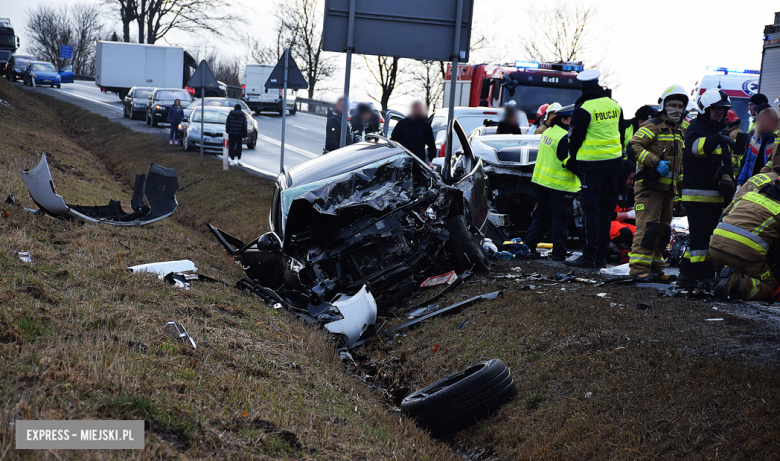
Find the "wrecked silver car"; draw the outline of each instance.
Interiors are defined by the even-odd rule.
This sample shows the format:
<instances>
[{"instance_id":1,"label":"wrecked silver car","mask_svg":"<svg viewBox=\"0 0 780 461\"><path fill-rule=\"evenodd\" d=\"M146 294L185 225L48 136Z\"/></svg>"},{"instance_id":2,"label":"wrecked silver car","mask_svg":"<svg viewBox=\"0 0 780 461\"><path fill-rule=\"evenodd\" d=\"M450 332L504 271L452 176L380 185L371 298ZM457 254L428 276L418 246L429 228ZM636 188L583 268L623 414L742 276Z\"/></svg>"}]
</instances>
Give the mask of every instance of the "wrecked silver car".
<instances>
[{"instance_id":1,"label":"wrecked silver car","mask_svg":"<svg viewBox=\"0 0 780 461\"><path fill-rule=\"evenodd\" d=\"M109 205L91 206L67 204L61 195L57 193L44 152L38 165L33 170L23 170L20 175L33 200L40 210L53 217L124 226L135 226L149 224L170 216L178 206L175 196L178 189L177 170L152 164L146 175L136 175L133 195L130 204L132 212L123 211L120 201L110 200Z\"/></svg>"},{"instance_id":2,"label":"wrecked silver car","mask_svg":"<svg viewBox=\"0 0 780 461\"><path fill-rule=\"evenodd\" d=\"M489 262L482 248L482 229L487 219L486 184L481 161L473 156L467 141L449 160L449 167L442 178L418 158L402 147L382 137L374 136L371 141L353 145L285 170L277 179L270 215L270 231L246 243L213 226L209 227L223 247L241 263L249 279L267 288L298 312L311 316L313 307L332 302L343 295L354 296L365 286L374 299L380 314L390 312L413 293L428 276L456 269L488 270ZM456 122L453 131L465 141L465 136Z\"/></svg>"}]
</instances>

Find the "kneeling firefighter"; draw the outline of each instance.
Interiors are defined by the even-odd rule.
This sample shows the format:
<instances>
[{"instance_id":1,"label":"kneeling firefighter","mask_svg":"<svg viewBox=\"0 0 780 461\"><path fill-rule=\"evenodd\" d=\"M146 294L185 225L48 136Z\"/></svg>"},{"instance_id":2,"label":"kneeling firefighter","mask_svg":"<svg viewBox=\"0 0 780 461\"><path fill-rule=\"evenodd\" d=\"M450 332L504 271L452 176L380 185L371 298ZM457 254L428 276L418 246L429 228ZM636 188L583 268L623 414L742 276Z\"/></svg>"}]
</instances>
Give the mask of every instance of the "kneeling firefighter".
<instances>
[{"instance_id":1,"label":"kneeling firefighter","mask_svg":"<svg viewBox=\"0 0 780 461\"><path fill-rule=\"evenodd\" d=\"M685 253L680 264L680 275L677 285L691 288L695 285L704 290L712 289L718 280L715 276L715 266L709 251L709 241L719 221L723 208L730 203L735 191L735 187L732 177L731 151L735 141L721 132L726 126L725 120L726 114L731 105L729 97L723 90L712 89L704 92L696 102L696 109L699 115L691 123L686 132L683 153L682 205L686 208L689 224L690 238L689 251Z\"/></svg>"},{"instance_id":2,"label":"kneeling firefighter","mask_svg":"<svg viewBox=\"0 0 780 461\"><path fill-rule=\"evenodd\" d=\"M551 119L551 127L543 132L532 179L537 186L537 201L533 220L524 240L531 251L526 258L537 259L542 256L536 251L536 247L548 230L552 227L552 247L551 260L564 261L567 255L566 243L568 235L568 223L573 215L573 195L580 191L581 183L577 176L563 166L569 157L568 128L574 109L574 104L556 110Z\"/></svg>"},{"instance_id":3,"label":"kneeling firefighter","mask_svg":"<svg viewBox=\"0 0 780 461\"><path fill-rule=\"evenodd\" d=\"M671 236L670 224L673 212L673 205L683 160L683 135L681 127L682 117L688 102L688 95L682 86L675 84L665 89L660 99L660 109L657 116L642 124L631 140L629 149L636 160L638 170L635 180L635 196L636 230L629 259L630 276L636 280L669 282L674 281L675 277L664 274L665 262L662 256Z\"/></svg>"},{"instance_id":4,"label":"kneeling firefighter","mask_svg":"<svg viewBox=\"0 0 780 461\"><path fill-rule=\"evenodd\" d=\"M722 222L718 224L710 241L710 253L714 261L724 266L721 272L719 282L715 290L715 295L722 300L731 298L746 300L776 300L780 295L780 290L774 273L776 269L777 245L780 240L780 223L777 219L780 214L780 185L777 168L774 172L758 174L752 177L742 186L725 212Z\"/></svg>"}]
</instances>

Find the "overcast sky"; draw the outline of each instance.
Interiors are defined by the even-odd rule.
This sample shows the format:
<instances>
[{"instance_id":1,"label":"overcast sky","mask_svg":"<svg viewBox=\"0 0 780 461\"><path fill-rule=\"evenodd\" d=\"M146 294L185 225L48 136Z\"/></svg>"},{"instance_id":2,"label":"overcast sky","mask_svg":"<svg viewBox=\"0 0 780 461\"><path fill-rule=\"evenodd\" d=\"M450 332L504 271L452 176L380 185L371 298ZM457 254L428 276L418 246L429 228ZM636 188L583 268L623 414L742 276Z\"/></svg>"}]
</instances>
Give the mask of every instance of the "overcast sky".
<instances>
[{"instance_id":1,"label":"overcast sky","mask_svg":"<svg viewBox=\"0 0 780 461\"><path fill-rule=\"evenodd\" d=\"M767 0L730 1L718 0L657 0L650 2L615 0L582 0L586 4L596 4L599 10L598 21L592 26L604 38L596 59L601 59L613 71L612 81L619 85L612 95L630 116L641 105L655 102L663 89L673 83L679 83L689 91L706 72L706 66L715 66L760 69L763 26L773 21L775 11L780 11L780 2ZM532 5L544 5L544 0L476 0L474 23L475 29L488 29L498 37L491 52L499 51L508 63L524 57L519 36L528 26L526 10ZM239 0L248 25L242 31L270 39L276 0ZM55 6L70 3L65 0L37 0L17 1L5 0L1 15L11 19L24 46L25 40L25 9L43 3ZM244 45L210 39L171 35L167 41L188 49L213 46L225 53L236 54ZM358 99L365 99L370 89L370 83L364 72L358 71L353 80L353 95ZM107 8L107 20L118 32L122 26L114 19L115 13ZM332 81L327 85L339 89L344 82ZM394 103L403 107L407 101L402 98Z\"/></svg>"}]
</instances>

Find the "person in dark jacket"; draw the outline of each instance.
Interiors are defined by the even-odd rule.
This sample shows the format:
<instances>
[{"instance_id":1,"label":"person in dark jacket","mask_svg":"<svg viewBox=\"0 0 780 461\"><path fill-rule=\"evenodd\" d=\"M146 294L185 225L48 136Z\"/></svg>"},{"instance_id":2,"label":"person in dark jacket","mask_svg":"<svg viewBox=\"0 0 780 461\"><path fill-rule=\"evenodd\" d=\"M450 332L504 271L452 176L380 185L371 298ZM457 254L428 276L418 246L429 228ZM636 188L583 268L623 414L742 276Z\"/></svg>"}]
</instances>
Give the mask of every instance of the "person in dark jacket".
<instances>
[{"instance_id":1,"label":"person in dark jacket","mask_svg":"<svg viewBox=\"0 0 780 461\"><path fill-rule=\"evenodd\" d=\"M497 135L506 134L522 134L519 124L517 110L513 104L505 106L504 116L502 120L498 122L496 133Z\"/></svg>"},{"instance_id":2,"label":"person in dark jacket","mask_svg":"<svg viewBox=\"0 0 780 461\"><path fill-rule=\"evenodd\" d=\"M621 108L615 101L608 97L604 89L598 85L599 70L585 70L576 77L582 83L582 94L575 104L576 108L570 125L569 144L570 155L565 164L566 168L577 172L582 180L581 201L585 217L582 233L585 243L582 254L578 259L564 261L566 265L590 269L606 267L606 258L609 249L611 218L617 204L618 193L617 176L623 167L622 154L624 121Z\"/></svg>"},{"instance_id":3,"label":"person in dark jacket","mask_svg":"<svg viewBox=\"0 0 780 461\"><path fill-rule=\"evenodd\" d=\"M243 139L247 134L247 122L246 117L240 105L236 104L233 110L228 114L226 122L226 131L229 137L229 146L230 165L241 165L242 143Z\"/></svg>"},{"instance_id":4,"label":"person in dark jacket","mask_svg":"<svg viewBox=\"0 0 780 461\"><path fill-rule=\"evenodd\" d=\"M326 138L324 152L322 153L327 153L336 150L340 148L340 136L341 132L342 116L344 108L344 99L339 97L326 123ZM351 129L347 126L346 146L352 144L351 133Z\"/></svg>"},{"instance_id":5,"label":"person in dark jacket","mask_svg":"<svg viewBox=\"0 0 780 461\"><path fill-rule=\"evenodd\" d=\"M748 148L744 156L744 164L737 177L737 188L746 183L749 178L761 172L771 172L773 160L776 154L775 150L778 143L777 127L778 127L778 112L768 104L757 106L757 114L755 121L754 133L752 137L749 141Z\"/></svg>"},{"instance_id":6,"label":"person in dark jacket","mask_svg":"<svg viewBox=\"0 0 780 461\"><path fill-rule=\"evenodd\" d=\"M176 99L173 105L169 107L168 114L168 120L170 124L169 144L179 144L177 134L179 130L179 125L183 119L183 109L180 100Z\"/></svg>"},{"instance_id":7,"label":"person in dark jacket","mask_svg":"<svg viewBox=\"0 0 780 461\"><path fill-rule=\"evenodd\" d=\"M378 134L381 130L380 126L381 122L379 117L370 104L366 103L359 103L354 113L350 118L350 123L352 130L352 143L364 142L368 134Z\"/></svg>"},{"instance_id":8,"label":"person in dark jacket","mask_svg":"<svg viewBox=\"0 0 780 461\"><path fill-rule=\"evenodd\" d=\"M655 116L655 109L649 105L645 105L636 110L634 118L625 120L623 129L624 131L624 142L623 144L624 156L634 162L636 154L629 148L631 139L643 123Z\"/></svg>"},{"instance_id":9,"label":"person in dark jacket","mask_svg":"<svg viewBox=\"0 0 780 461\"><path fill-rule=\"evenodd\" d=\"M414 101L411 106L409 115L397 123L391 135L391 140L396 141L426 163L430 165L437 153L432 129L426 118L427 112L423 101Z\"/></svg>"},{"instance_id":10,"label":"person in dark jacket","mask_svg":"<svg viewBox=\"0 0 780 461\"><path fill-rule=\"evenodd\" d=\"M731 106L731 101L726 93L719 89L710 89L701 95L696 103L697 116L686 130L683 147L683 157L682 204L685 208L688 216L690 238L689 251L685 253L680 264L680 275L677 282L678 286L689 288L697 287L706 291L716 286L715 267L709 251L710 238L717 227L723 209L732 200L735 190L732 173L731 149L735 142L724 132L726 116Z\"/></svg>"}]
</instances>

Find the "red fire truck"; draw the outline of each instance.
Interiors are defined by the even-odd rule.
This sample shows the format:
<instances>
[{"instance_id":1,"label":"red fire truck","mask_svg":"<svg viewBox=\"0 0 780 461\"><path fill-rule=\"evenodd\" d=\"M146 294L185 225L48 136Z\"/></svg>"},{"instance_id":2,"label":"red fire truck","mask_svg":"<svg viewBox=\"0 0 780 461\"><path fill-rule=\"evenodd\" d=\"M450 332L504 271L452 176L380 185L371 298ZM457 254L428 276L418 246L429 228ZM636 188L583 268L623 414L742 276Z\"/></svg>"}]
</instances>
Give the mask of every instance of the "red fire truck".
<instances>
[{"instance_id":1,"label":"red fire truck","mask_svg":"<svg viewBox=\"0 0 780 461\"><path fill-rule=\"evenodd\" d=\"M485 107L501 107L514 100L517 108L525 112L530 123L535 121L537 109L543 104L557 102L563 105L573 104L581 94L581 85L576 79L577 74L583 70L582 62L569 62L543 63L531 61L517 61L513 64L495 65L491 64L459 65L456 81L456 106ZM447 69L444 85L444 106L448 106L451 83L451 66Z\"/></svg>"}]
</instances>

